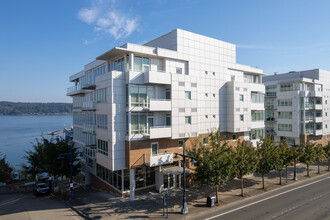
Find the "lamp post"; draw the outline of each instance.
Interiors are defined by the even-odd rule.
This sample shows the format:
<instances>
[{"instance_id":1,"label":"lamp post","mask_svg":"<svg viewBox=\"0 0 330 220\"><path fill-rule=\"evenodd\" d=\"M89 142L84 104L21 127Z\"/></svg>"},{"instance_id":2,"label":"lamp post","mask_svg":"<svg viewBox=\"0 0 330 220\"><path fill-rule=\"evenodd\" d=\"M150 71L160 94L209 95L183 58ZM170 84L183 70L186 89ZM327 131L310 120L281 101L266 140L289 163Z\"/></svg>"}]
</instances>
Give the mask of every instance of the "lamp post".
<instances>
[{"instance_id":1,"label":"lamp post","mask_svg":"<svg viewBox=\"0 0 330 220\"><path fill-rule=\"evenodd\" d=\"M70 198L72 201L73 197L73 185L72 170L72 165L73 161L72 161L73 159L72 146L70 147L70 151L69 153L57 154L60 156L56 158L59 159L63 159L65 155L66 156L69 156L70 158Z\"/></svg>"},{"instance_id":2,"label":"lamp post","mask_svg":"<svg viewBox=\"0 0 330 220\"><path fill-rule=\"evenodd\" d=\"M297 175L296 159L297 154L296 149L297 145L296 147L295 141L293 145L292 145L295 149L294 165L294 176L293 180L297 181L298 180Z\"/></svg>"},{"instance_id":3,"label":"lamp post","mask_svg":"<svg viewBox=\"0 0 330 220\"><path fill-rule=\"evenodd\" d=\"M180 155L183 159L183 186L184 184L183 191L183 200L181 212L183 214L187 214L188 212L188 208L186 198L186 179L185 164L186 158L187 158L191 159L190 163L196 163L195 158L191 156L185 154L185 146L183 146L183 154L175 153L175 155L174 159L179 159L178 155L179 157Z\"/></svg>"}]
</instances>

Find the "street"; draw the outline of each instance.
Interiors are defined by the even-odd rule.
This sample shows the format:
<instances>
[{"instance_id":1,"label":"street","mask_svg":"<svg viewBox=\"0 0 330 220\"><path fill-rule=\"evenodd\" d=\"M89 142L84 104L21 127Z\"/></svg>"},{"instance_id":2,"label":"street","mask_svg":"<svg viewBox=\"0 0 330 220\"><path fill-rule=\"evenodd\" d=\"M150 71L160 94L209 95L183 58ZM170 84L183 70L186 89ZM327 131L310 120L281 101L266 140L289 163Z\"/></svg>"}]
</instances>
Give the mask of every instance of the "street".
<instances>
[{"instance_id":1,"label":"street","mask_svg":"<svg viewBox=\"0 0 330 220\"><path fill-rule=\"evenodd\" d=\"M313 220L330 219L330 175L328 174L309 180L273 191L268 192L254 198L249 198L238 203L218 208L215 212L200 216L195 219L204 219L209 220L214 219L229 220L237 219L241 220L250 219L256 220L258 219L262 220L267 219L291 219L289 220L300 219Z\"/></svg>"},{"instance_id":2,"label":"street","mask_svg":"<svg viewBox=\"0 0 330 220\"><path fill-rule=\"evenodd\" d=\"M37 197L30 193L29 194L25 193L26 194L16 194L0 195L0 220L9 219L21 220L30 219L40 219L44 220L49 219L82 219L68 207L61 202L54 198L50 196L41 196Z\"/></svg>"}]
</instances>

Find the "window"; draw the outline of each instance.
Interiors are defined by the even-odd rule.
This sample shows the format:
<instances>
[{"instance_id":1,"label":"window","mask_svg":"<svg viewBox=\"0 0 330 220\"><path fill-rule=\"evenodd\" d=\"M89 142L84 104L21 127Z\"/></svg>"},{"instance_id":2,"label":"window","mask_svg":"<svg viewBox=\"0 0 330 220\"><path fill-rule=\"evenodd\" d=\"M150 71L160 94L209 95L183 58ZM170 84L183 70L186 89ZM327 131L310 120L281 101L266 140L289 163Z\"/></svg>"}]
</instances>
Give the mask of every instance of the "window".
<instances>
[{"instance_id":1,"label":"window","mask_svg":"<svg viewBox=\"0 0 330 220\"><path fill-rule=\"evenodd\" d=\"M97 147L98 153L100 153L104 155L108 156L108 143L107 141L99 140L98 138L97 143Z\"/></svg>"},{"instance_id":2,"label":"window","mask_svg":"<svg viewBox=\"0 0 330 220\"><path fill-rule=\"evenodd\" d=\"M254 103L264 103L264 94L260 93L256 93L252 92L251 95L251 102Z\"/></svg>"},{"instance_id":3,"label":"window","mask_svg":"<svg viewBox=\"0 0 330 220\"><path fill-rule=\"evenodd\" d=\"M205 118L208 118L208 115L205 115Z\"/></svg>"},{"instance_id":4,"label":"window","mask_svg":"<svg viewBox=\"0 0 330 220\"><path fill-rule=\"evenodd\" d=\"M155 143L151 143L151 152L152 156L154 156L158 155L158 142L153 142Z\"/></svg>"},{"instance_id":5,"label":"window","mask_svg":"<svg viewBox=\"0 0 330 220\"><path fill-rule=\"evenodd\" d=\"M244 121L244 115L242 113L240 116L240 121Z\"/></svg>"},{"instance_id":6,"label":"window","mask_svg":"<svg viewBox=\"0 0 330 220\"><path fill-rule=\"evenodd\" d=\"M214 77L215 76L215 72L213 72Z\"/></svg>"},{"instance_id":7,"label":"window","mask_svg":"<svg viewBox=\"0 0 330 220\"><path fill-rule=\"evenodd\" d=\"M208 137L204 137L203 140L203 144L206 145L208 144Z\"/></svg>"},{"instance_id":8,"label":"window","mask_svg":"<svg viewBox=\"0 0 330 220\"><path fill-rule=\"evenodd\" d=\"M191 116L185 116L185 124L191 124Z\"/></svg>"},{"instance_id":9,"label":"window","mask_svg":"<svg viewBox=\"0 0 330 220\"><path fill-rule=\"evenodd\" d=\"M205 93L205 96L208 97L208 93Z\"/></svg>"},{"instance_id":10,"label":"window","mask_svg":"<svg viewBox=\"0 0 330 220\"><path fill-rule=\"evenodd\" d=\"M243 88L243 91L247 91L247 88Z\"/></svg>"},{"instance_id":11,"label":"window","mask_svg":"<svg viewBox=\"0 0 330 220\"><path fill-rule=\"evenodd\" d=\"M292 119L292 112L278 112L278 118L281 119Z\"/></svg>"},{"instance_id":12,"label":"window","mask_svg":"<svg viewBox=\"0 0 330 220\"><path fill-rule=\"evenodd\" d=\"M244 101L244 95L240 94L239 96L239 100L242 101Z\"/></svg>"},{"instance_id":13,"label":"window","mask_svg":"<svg viewBox=\"0 0 330 220\"><path fill-rule=\"evenodd\" d=\"M292 131L292 124L278 124L278 130L281 131Z\"/></svg>"},{"instance_id":14,"label":"window","mask_svg":"<svg viewBox=\"0 0 330 220\"><path fill-rule=\"evenodd\" d=\"M235 134L233 134L233 140L237 140L237 135Z\"/></svg>"},{"instance_id":15,"label":"window","mask_svg":"<svg viewBox=\"0 0 330 220\"><path fill-rule=\"evenodd\" d=\"M260 139L261 136L262 138L264 131L263 129L262 129L252 129L250 135L250 140Z\"/></svg>"},{"instance_id":16,"label":"window","mask_svg":"<svg viewBox=\"0 0 330 220\"><path fill-rule=\"evenodd\" d=\"M130 92L131 90L131 105L134 106L138 106L145 107L148 105L147 94L148 93L149 98L153 97L154 87L152 86L134 85L129 86L131 87Z\"/></svg>"},{"instance_id":17,"label":"window","mask_svg":"<svg viewBox=\"0 0 330 220\"><path fill-rule=\"evenodd\" d=\"M208 71L205 71L205 74L208 75Z\"/></svg>"},{"instance_id":18,"label":"window","mask_svg":"<svg viewBox=\"0 0 330 220\"><path fill-rule=\"evenodd\" d=\"M187 99L191 100L191 92L189 91L185 91L185 99Z\"/></svg>"},{"instance_id":19,"label":"window","mask_svg":"<svg viewBox=\"0 0 330 220\"><path fill-rule=\"evenodd\" d=\"M251 120L254 121L264 121L264 111L258 110L252 110L251 113Z\"/></svg>"},{"instance_id":20,"label":"window","mask_svg":"<svg viewBox=\"0 0 330 220\"><path fill-rule=\"evenodd\" d=\"M184 141L183 140L179 140L178 143L178 148L183 148L184 146Z\"/></svg>"},{"instance_id":21,"label":"window","mask_svg":"<svg viewBox=\"0 0 330 220\"><path fill-rule=\"evenodd\" d=\"M141 72L142 70L142 57L135 56L134 59L134 71Z\"/></svg>"},{"instance_id":22,"label":"window","mask_svg":"<svg viewBox=\"0 0 330 220\"><path fill-rule=\"evenodd\" d=\"M217 116L213 115L213 119L214 118Z\"/></svg>"},{"instance_id":23,"label":"window","mask_svg":"<svg viewBox=\"0 0 330 220\"><path fill-rule=\"evenodd\" d=\"M106 103L107 101L107 90L105 87L104 89L100 89L96 91L96 97L97 103Z\"/></svg>"},{"instance_id":24,"label":"window","mask_svg":"<svg viewBox=\"0 0 330 220\"><path fill-rule=\"evenodd\" d=\"M197 83L191 83L191 87L197 87Z\"/></svg>"},{"instance_id":25,"label":"window","mask_svg":"<svg viewBox=\"0 0 330 220\"><path fill-rule=\"evenodd\" d=\"M107 129L107 123L108 125L107 119L107 115L96 115L96 122L97 128L106 129Z\"/></svg>"},{"instance_id":26,"label":"window","mask_svg":"<svg viewBox=\"0 0 330 220\"><path fill-rule=\"evenodd\" d=\"M231 75L231 81L235 81L235 75Z\"/></svg>"},{"instance_id":27,"label":"window","mask_svg":"<svg viewBox=\"0 0 330 220\"><path fill-rule=\"evenodd\" d=\"M143 61L143 71L145 72L149 71L149 58L145 58L144 56Z\"/></svg>"},{"instance_id":28,"label":"window","mask_svg":"<svg viewBox=\"0 0 330 220\"><path fill-rule=\"evenodd\" d=\"M143 113L137 112L135 113L131 113L131 134L145 134L143 133L148 132L147 125L147 113Z\"/></svg>"},{"instance_id":29,"label":"window","mask_svg":"<svg viewBox=\"0 0 330 220\"><path fill-rule=\"evenodd\" d=\"M285 84L281 84L280 86L280 90L281 92L288 91L292 91L299 90L300 84L298 83L289 83Z\"/></svg>"},{"instance_id":30,"label":"window","mask_svg":"<svg viewBox=\"0 0 330 220\"><path fill-rule=\"evenodd\" d=\"M182 74L182 68L180 67L176 67L176 73L178 74Z\"/></svg>"},{"instance_id":31,"label":"window","mask_svg":"<svg viewBox=\"0 0 330 220\"><path fill-rule=\"evenodd\" d=\"M213 97L215 97L215 94L213 94Z\"/></svg>"},{"instance_id":32,"label":"window","mask_svg":"<svg viewBox=\"0 0 330 220\"><path fill-rule=\"evenodd\" d=\"M166 99L171 99L171 89L166 89Z\"/></svg>"},{"instance_id":33,"label":"window","mask_svg":"<svg viewBox=\"0 0 330 220\"><path fill-rule=\"evenodd\" d=\"M185 82L179 82L179 86L185 86Z\"/></svg>"},{"instance_id":34,"label":"window","mask_svg":"<svg viewBox=\"0 0 330 220\"><path fill-rule=\"evenodd\" d=\"M240 112L240 108L236 108L236 112Z\"/></svg>"},{"instance_id":35,"label":"window","mask_svg":"<svg viewBox=\"0 0 330 220\"><path fill-rule=\"evenodd\" d=\"M170 126L171 124L171 114L166 114L166 126Z\"/></svg>"},{"instance_id":36,"label":"window","mask_svg":"<svg viewBox=\"0 0 330 220\"><path fill-rule=\"evenodd\" d=\"M278 102L278 106L292 106L292 99L279 99Z\"/></svg>"},{"instance_id":37,"label":"window","mask_svg":"<svg viewBox=\"0 0 330 220\"><path fill-rule=\"evenodd\" d=\"M239 87L235 87L236 92L237 91L240 91L240 88Z\"/></svg>"}]
</instances>

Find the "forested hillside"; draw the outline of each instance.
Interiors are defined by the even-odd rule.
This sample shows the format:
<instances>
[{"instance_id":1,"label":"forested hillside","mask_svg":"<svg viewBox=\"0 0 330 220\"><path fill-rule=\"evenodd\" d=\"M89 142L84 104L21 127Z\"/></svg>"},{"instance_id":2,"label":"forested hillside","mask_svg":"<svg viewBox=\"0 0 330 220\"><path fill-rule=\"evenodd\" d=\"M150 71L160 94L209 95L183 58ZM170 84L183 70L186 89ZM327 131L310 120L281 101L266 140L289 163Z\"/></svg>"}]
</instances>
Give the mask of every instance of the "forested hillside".
<instances>
[{"instance_id":1,"label":"forested hillside","mask_svg":"<svg viewBox=\"0 0 330 220\"><path fill-rule=\"evenodd\" d=\"M72 113L72 104L70 103L30 103L14 102L0 101L0 115L42 115L63 114L68 114Z\"/></svg>"}]
</instances>

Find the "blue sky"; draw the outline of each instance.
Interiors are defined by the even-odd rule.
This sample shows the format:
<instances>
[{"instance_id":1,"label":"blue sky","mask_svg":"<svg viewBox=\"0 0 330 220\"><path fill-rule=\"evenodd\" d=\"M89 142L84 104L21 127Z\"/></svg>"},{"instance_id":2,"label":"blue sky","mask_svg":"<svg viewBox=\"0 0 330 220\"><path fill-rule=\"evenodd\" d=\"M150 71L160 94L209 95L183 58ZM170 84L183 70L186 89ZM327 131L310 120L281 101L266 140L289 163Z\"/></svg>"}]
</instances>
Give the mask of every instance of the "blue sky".
<instances>
[{"instance_id":1,"label":"blue sky","mask_svg":"<svg viewBox=\"0 0 330 220\"><path fill-rule=\"evenodd\" d=\"M295 70L318 68L330 70L330 1L324 0L278 0L274 1L236 0L216 0L212 1L182 0L79 0L0 0L0 100L27 102L71 102L71 98L66 97L66 89L72 85L68 80L69 76L81 70L85 64L93 60L99 55L115 46L119 46L127 42L142 44L174 29L179 28L233 43L237 45L237 62L243 64L262 68L266 74L280 73Z\"/></svg>"}]
</instances>

